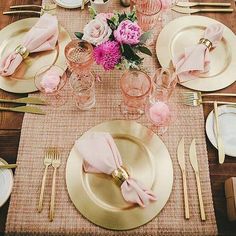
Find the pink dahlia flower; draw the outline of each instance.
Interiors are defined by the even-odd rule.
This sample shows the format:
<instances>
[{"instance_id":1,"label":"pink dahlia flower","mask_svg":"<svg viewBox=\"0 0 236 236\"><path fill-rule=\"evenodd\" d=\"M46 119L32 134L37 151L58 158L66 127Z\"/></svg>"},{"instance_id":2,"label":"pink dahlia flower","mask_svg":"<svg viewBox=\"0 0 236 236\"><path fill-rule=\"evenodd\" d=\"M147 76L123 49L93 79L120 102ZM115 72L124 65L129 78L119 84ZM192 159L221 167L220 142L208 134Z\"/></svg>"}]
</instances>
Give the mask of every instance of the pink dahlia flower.
<instances>
[{"instance_id":1,"label":"pink dahlia flower","mask_svg":"<svg viewBox=\"0 0 236 236\"><path fill-rule=\"evenodd\" d=\"M114 69L115 65L117 65L120 61L121 57L120 44L115 41L107 41L98 46L94 49L94 56L96 63L103 66L105 70L109 70Z\"/></svg>"},{"instance_id":2,"label":"pink dahlia flower","mask_svg":"<svg viewBox=\"0 0 236 236\"><path fill-rule=\"evenodd\" d=\"M120 23L118 27L114 32L114 36L117 41L121 43L134 45L139 43L139 39L141 35L141 29L139 25L135 22L133 22L129 20L125 20Z\"/></svg>"}]
</instances>

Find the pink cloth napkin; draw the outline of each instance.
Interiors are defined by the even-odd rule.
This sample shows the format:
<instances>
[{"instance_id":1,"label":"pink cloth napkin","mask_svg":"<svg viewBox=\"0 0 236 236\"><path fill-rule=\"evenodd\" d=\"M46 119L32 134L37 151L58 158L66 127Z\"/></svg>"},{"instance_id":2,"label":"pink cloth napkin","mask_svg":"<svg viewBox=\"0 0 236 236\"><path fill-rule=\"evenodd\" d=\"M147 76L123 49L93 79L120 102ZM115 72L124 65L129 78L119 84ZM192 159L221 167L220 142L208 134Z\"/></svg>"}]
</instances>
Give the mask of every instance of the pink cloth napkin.
<instances>
[{"instance_id":1,"label":"pink cloth napkin","mask_svg":"<svg viewBox=\"0 0 236 236\"><path fill-rule=\"evenodd\" d=\"M30 53L43 51L50 50L54 49L57 41L59 32L58 27L58 22L57 17L46 13L41 16L37 22L30 30L25 36L20 44L25 47L27 48L27 49ZM3 76L8 76L13 74L22 61L23 60L22 56L18 53L14 52L12 52L0 59L0 75Z\"/></svg>"},{"instance_id":2,"label":"pink cloth napkin","mask_svg":"<svg viewBox=\"0 0 236 236\"><path fill-rule=\"evenodd\" d=\"M177 75L178 75L180 83L181 82L185 82L194 79L198 78L199 73L204 73L210 70L210 56L209 49L203 44L198 44L193 46L185 48L184 53L173 58L173 65L175 66ZM223 26L220 24L216 23L209 26L205 30L203 38L208 39L212 44L212 48L216 47L218 42L222 39L223 31Z\"/></svg>"},{"instance_id":3,"label":"pink cloth napkin","mask_svg":"<svg viewBox=\"0 0 236 236\"><path fill-rule=\"evenodd\" d=\"M51 67L48 71L47 70L43 76L42 76L40 84L44 89L46 93L52 93L56 91L60 82L61 72L57 67Z\"/></svg>"},{"instance_id":4,"label":"pink cloth napkin","mask_svg":"<svg viewBox=\"0 0 236 236\"><path fill-rule=\"evenodd\" d=\"M118 149L112 137L109 133L104 133L92 133L88 135L82 139L78 139L75 143L76 147L84 160L84 171L91 173L104 173L110 175L112 174L112 172L122 166L122 160ZM142 184L136 180L130 177L122 183L121 188L121 192L125 200L132 203L136 203L143 207L147 206L150 201L155 201L156 197L153 192L149 190Z\"/></svg>"}]
</instances>

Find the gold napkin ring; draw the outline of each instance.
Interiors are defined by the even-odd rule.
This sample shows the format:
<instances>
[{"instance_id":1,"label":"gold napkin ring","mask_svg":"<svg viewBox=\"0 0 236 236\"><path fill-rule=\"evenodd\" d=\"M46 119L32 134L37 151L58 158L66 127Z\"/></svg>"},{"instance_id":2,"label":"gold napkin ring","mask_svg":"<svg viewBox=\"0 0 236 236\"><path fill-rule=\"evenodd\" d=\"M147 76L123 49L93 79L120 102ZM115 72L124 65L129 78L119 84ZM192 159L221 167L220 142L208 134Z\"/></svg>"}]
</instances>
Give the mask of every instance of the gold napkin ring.
<instances>
[{"instance_id":1,"label":"gold napkin ring","mask_svg":"<svg viewBox=\"0 0 236 236\"><path fill-rule=\"evenodd\" d=\"M29 54L29 52L26 47L22 46L23 45L18 45L15 50L15 52L20 54L21 55L23 59L27 58Z\"/></svg>"},{"instance_id":2,"label":"gold napkin ring","mask_svg":"<svg viewBox=\"0 0 236 236\"><path fill-rule=\"evenodd\" d=\"M202 44L206 46L209 50L211 49L213 45L211 41L205 38L201 38L199 41L199 44Z\"/></svg>"},{"instance_id":3,"label":"gold napkin ring","mask_svg":"<svg viewBox=\"0 0 236 236\"><path fill-rule=\"evenodd\" d=\"M117 169L112 172L112 176L116 182L120 185L129 178L129 175L127 171L122 167L121 167Z\"/></svg>"}]
</instances>

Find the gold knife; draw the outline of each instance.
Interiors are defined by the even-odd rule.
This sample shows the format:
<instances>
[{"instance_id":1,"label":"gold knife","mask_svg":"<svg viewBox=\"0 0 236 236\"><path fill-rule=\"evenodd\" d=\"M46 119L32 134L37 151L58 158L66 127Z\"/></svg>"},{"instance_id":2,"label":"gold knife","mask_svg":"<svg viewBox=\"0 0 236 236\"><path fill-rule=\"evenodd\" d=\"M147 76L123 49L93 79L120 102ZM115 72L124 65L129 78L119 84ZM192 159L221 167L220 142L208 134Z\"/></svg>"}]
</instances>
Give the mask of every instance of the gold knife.
<instances>
[{"instance_id":1,"label":"gold knife","mask_svg":"<svg viewBox=\"0 0 236 236\"><path fill-rule=\"evenodd\" d=\"M231 5L231 3L222 3L214 2L216 3L210 2L179 2L175 5L181 7L187 7L202 6L209 6L224 7L230 7Z\"/></svg>"},{"instance_id":2,"label":"gold knife","mask_svg":"<svg viewBox=\"0 0 236 236\"><path fill-rule=\"evenodd\" d=\"M184 143L184 137L182 137L178 145L177 152L177 157L180 168L182 172L183 188L184 192L184 196L185 214L185 218L188 219L190 218L189 213L188 193L187 190L186 173L185 160Z\"/></svg>"},{"instance_id":3,"label":"gold knife","mask_svg":"<svg viewBox=\"0 0 236 236\"><path fill-rule=\"evenodd\" d=\"M24 98L12 99L6 99L0 98L0 102L10 103L29 104L42 105L46 105L46 101L43 100L37 97L22 97Z\"/></svg>"},{"instance_id":4,"label":"gold knife","mask_svg":"<svg viewBox=\"0 0 236 236\"><path fill-rule=\"evenodd\" d=\"M200 9L194 8L195 9L182 7L177 6L173 6L171 9L176 12L186 14L201 13L208 12L212 12L227 13L231 13L235 10L231 8L208 8L202 9L198 8Z\"/></svg>"},{"instance_id":5,"label":"gold knife","mask_svg":"<svg viewBox=\"0 0 236 236\"><path fill-rule=\"evenodd\" d=\"M4 111L9 111L16 112L29 113L36 114L45 115L46 113L41 109L37 107L33 106L20 106L16 107L0 107L0 112L1 110Z\"/></svg>"},{"instance_id":6,"label":"gold knife","mask_svg":"<svg viewBox=\"0 0 236 236\"><path fill-rule=\"evenodd\" d=\"M0 164L0 169L12 169L17 167L17 164Z\"/></svg>"},{"instance_id":7,"label":"gold knife","mask_svg":"<svg viewBox=\"0 0 236 236\"><path fill-rule=\"evenodd\" d=\"M218 116L219 118L218 110L218 106L216 100L214 103L214 112L215 120L214 125L215 123L216 138L217 142L218 152L219 163L222 164L224 163L225 157L224 146L222 138L220 131L219 125L219 121Z\"/></svg>"},{"instance_id":8,"label":"gold knife","mask_svg":"<svg viewBox=\"0 0 236 236\"><path fill-rule=\"evenodd\" d=\"M200 209L201 219L203 221L207 220L206 219L204 207L202 195L200 180L199 168L198 165L196 149L196 143L194 138L190 146L189 154L190 158L190 162L195 172L195 174L197 185L198 196Z\"/></svg>"}]
</instances>

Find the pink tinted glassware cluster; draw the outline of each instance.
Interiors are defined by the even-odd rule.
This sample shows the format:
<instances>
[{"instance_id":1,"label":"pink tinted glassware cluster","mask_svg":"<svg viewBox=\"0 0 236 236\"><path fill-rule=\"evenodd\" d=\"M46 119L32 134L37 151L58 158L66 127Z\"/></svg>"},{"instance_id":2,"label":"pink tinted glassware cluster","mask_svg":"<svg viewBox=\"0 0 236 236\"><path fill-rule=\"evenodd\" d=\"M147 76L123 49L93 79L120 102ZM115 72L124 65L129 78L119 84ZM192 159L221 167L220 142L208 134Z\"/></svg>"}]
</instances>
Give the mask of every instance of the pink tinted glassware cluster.
<instances>
[{"instance_id":1,"label":"pink tinted glassware cluster","mask_svg":"<svg viewBox=\"0 0 236 236\"><path fill-rule=\"evenodd\" d=\"M68 66L70 73L69 79L70 85L73 91L73 94L75 101L77 107L82 110L87 110L91 108L95 105L95 88L94 86L95 78L91 70L94 61L93 56L93 48L91 44L87 42L80 40L72 40L65 48L65 54Z\"/></svg>"}]
</instances>

